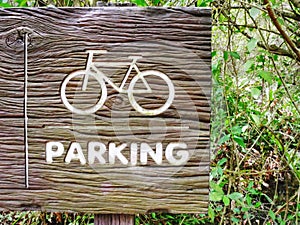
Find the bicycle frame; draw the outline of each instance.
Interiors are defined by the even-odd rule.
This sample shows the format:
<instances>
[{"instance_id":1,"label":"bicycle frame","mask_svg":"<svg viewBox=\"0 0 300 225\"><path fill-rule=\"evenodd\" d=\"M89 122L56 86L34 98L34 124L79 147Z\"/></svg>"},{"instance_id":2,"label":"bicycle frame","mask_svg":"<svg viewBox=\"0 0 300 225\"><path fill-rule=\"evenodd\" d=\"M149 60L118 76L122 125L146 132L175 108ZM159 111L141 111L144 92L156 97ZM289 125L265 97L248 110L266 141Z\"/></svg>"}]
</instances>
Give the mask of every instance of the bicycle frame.
<instances>
[{"instance_id":1,"label":"bicycle frame","mask_svg":"<svg viewBox=\"0 0 300 225\"><path fill-rule=\"evenodd\" d=\"M86 90L89 76L92 73L96 76L100 77L102 79L107 83L113 87L114 89L120 93L128 93L128 90L124 89L124 87L128 79L130 74L133 69L137 72L137 76L139 76L141 72L136 64L137 60L142 57L138 56L134 56L128 57L133 60L132 61L129 66L125 75L119 87L108 78L102 71L98 69L93 61L93 57L95 53L97 54L106 53L106 51L105 50L101 50L95 51L97 50L93 50L91 51L87 51L88 53L88 57L86 67L86 72L83 80L82 89L84 91ZM150 87L148 83L144 78L144 77L140 76L140 78L143 82L146 88L146 90L138 90L132 91L135 93L152 93L152 89ZM111 63L111 65L117 65L120 63ZM122 63L119 65L127 65L127 63ZM95 71L96 73L92 72Z\"/></svg>"},{"instance_id":2,"label":"bicycle frame","mask_svg":"<svg viewBox=\"0 0 300 225\"><path fill-rule=\"evenodd\" d=\"M63 80L61 87L61 99L65 106L73 113L85 115L94 113L102 107L107 98L107 83L120 93L127 93L129 102L134 109L144 115L153 116L161 113L168 109L171 105L175 95L175 91L174 86L170 78L165 74L156 70L146 70L140 71L137 65L137 60L141 58L141 56L129 56L128 58L132 60L131 63L117 62L93 62L93 58L94 54L102 54L107 52L103 50L92 50L88 52L88 56L85 69L84 71L78 70L71 73ZM81 83L81 88L84 92L87 88L89 76L93 76L100 87L99 90L100 97L97 98L97 102L90 107L80 108L73 106L73 101L69 102L66 90L70 80L76 77L82 77L83 74L83 79ZM153 109L143 108L143 103L142 105L138 102L134 93L147 94L153 94L153 92L146 80L151 76L156 77L164 82L169 94L162 106ZM128 66L127 71L122 79L121 84L118 86L108 77L101 70L102 65L109 65L113 67L117 65ZM137 74L128 82L128 88L125 88L125 84L129 79L132 70L135 70ZM145 88L141 90L135 90L140 89L137 84L142 81Z\"/></svg>"}]
</instances>

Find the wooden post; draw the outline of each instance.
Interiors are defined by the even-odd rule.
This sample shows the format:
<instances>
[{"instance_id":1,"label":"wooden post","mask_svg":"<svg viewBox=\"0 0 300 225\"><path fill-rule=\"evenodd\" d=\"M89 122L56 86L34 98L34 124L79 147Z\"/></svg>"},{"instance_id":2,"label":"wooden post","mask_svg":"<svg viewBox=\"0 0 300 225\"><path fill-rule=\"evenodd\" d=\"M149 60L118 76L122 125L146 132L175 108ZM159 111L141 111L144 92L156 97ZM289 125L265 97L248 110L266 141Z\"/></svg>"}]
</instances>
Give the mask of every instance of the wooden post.
<instances>
[{"instance_id":1,"label":"wooden post","mask_svg":"<svg viewBox=\"0 0 300 225\"><path fill-rule=\"evenodd\" d=\"M122 214L95 214L94 219L94 225L134 225L134 215Z\"/></svg>"}]
</instances>

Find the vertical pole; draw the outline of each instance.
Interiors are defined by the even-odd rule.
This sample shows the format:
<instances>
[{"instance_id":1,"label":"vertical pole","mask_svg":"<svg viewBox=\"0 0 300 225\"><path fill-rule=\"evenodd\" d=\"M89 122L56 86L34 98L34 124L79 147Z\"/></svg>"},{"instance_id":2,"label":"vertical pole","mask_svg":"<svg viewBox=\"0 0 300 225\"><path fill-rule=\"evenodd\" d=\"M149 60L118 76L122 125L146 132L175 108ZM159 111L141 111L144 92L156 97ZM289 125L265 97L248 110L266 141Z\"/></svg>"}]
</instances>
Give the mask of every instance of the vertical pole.
<instances>
[{"instance_id":1,"label":"vertical pole","mask_svg":"<svg viewBox=\"0 0 300 225\"><path fill-rule=\"evenodd\" d=\"M134 215L122 214L95 214L94 219L94 225L134 225Z\"/></svg>"},{"instance_id":2,"label":"vertical pole","mask_svg":"<svg viewBox=\"0 0 300 225\"><path fill-rule=\"evenodd\" d=\"M28 145L28 140L27 129L28 125L27 106L27 95L28 75L28 71L27 73L28 67L28 34L26 31L24 34L24 135L25 155L25 187L28 188L29 188L29 168Z\"/></svg>"}]
</instances>

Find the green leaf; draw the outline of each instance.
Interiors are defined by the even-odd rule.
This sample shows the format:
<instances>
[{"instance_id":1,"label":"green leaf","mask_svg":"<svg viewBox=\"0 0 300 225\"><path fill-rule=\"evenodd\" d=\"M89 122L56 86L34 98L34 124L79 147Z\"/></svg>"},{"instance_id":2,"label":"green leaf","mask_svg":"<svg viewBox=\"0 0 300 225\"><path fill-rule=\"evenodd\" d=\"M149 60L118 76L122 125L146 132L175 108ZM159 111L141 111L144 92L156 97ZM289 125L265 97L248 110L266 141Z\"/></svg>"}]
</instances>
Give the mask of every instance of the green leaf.
<instances>
[{"instance_id":1,"label":"green leaf","mask_svg":"<svg viewBox=\"0 0 300 225\"><path fill-rule=\"evenodd\" d=\"M136 4L138 6L148 6L147 2L144 0L132 0L132 2Z\"/></svg>"},{"instance_id":2,"label":"green leaf","mask_svg":"<svg viewBox=\"0 0 300 225\"><path fill-rule=\"evenodd\" d=\"M237 126L233 126L231 130L231 133L237 135L241 134L242 132L242 128L240 126L236 125Z\"/></svg>"},{"instance_id":3,"label":"green leaf","mask_svg":"<svg viewBox=\"0 0 300 225\"><path fill-rule=\"evenodd\" d=\"M208 6L211 1L212 0L198 0L197 3L197 7L204 7Z\"/></svg>"},{"instance_id":4,"label":"green leaf","mask_svg":"<svg viewBox=\"0 0 300 225\"><path fill-rule=\"evenodd\" d=\"M215 213L211 206L209 205L208 211L208 215L211 220L211 222L214 222L215 217Z\"/></svg>"},{"instance_id":5,"label":"green leaf","mask_svg":"<svg viewBox=\"0 0 300 225\"><path fill-rule=\"evenodd\" d=\"M221 201L224 195L223 191L221 192L212 191L210 194L209 199L210 197L210 201Z\"/></svg>"},{"instance_id":6,"label":"green leaf","mask_svg":"<svg viewBox=\"0 0 300 225\"><path fill-rule=\"evenodd\" d=\"M223 166L222 165L227 162L227 158L223 158L217 162L218 167L219 166Z\"/></svg>"},{"instance_id":7,"label":"green leaf","mask_svg":"<svg viewBox=\"0 0 300 225\"><path fill-rule=\"evenodd\" d=\"M262 204L260 201L255 203L255 208L259 208Z\"/></svg>"},{"instance_id":8,"label":"green leaf","mask_svg":"<svg viewBox=\"0 0 300 225\"><path fill-rule=\"evenodd\" d=\"M238 145L244 148L246 148L246 146L242 137L236 136L234 136L233 139Z\"/></svg>"},{"instance_id":9,"label":"green leaf","mask_svg":"<svg viewBox=\"0 0 300 225\"><path fill-rule=\"evenodd\" d=\"M274 93L272 89L270 89L269 92L269 101L273 101L274 99Z\"/></svg>"},{"instance_id":10,"label":"green leaf","mask_svg":"<svg viewBox=\"0 0 300 225\"><path fill-rule=\"evenodd\" d=\"M153 211L151 214L152 218L156 219L156 215Z\"/></svg>"},{"instance_id":11,"label":"green leaf","mask_svg":"<svg viewBox=\"0 0 300 225\"><path fill-rule=\"evenodd\" d=\"M27 5L27 0L15 0L15 2L17 2L19 7L26 7Z\"/></svg>"},{"instance_id":12,"label":"green leaf","mask_svg":"<svg viewBox=\"0 0 300 225\"><path fill-rule=\"evenodd\" d=\"M261 90L257 88L251 88L251 94L254 99L258 99L259 98L261 94Z\"/></svg>"},{"instance_id":13,"label":"green leaf","mask_svg":"<svg viewBox=\"0 0 300 225\"><path fill-rule=\"evenodd\" d=\"M235 201L240 199L243 198L243 194L236 192L234 192L230 194L229 193L228 197L233 200L235 200Z\"/></svg>"},{"instance_id":14,"label":"green leaf","mask_svg":"<svg viewBox=\"0 0 300 225\"><path fill-rule=\"evenodd\" d=\"M219 165L217 168L217 172L221 177L223 174L223 170Z\"/></svg>"},{"instance_id":15,"label":"green leaf","mask_svg":"<svg viewBox=\"0 0 300 225\"><path fill-rule=\"evenodd\" d=\"M224 193L221 186L220 186L216 183L212 181L210 183L211 191L209 197L211 201L221 201L224 195Z\"/></svg>"},{"instance_id":16,"label":"green leaf","mask_svg":"<svg viewBox=\"0 0 300 225\"><path fill-rule=\"evenodd\" d=\"M252 199L247 193L246 197L246 201L248 205L252 205Z\"/></svg>"},{"instance_id":17,"label":"green leaf","mask_svg":"<svg viewBox=\"0 0 300 225\"><path fill-rule=\"evenodd\" d=\"M229 52L232 57L236 59L240 59L240 55L236 52Z\"/></svg>"},{"instance_id":18,"label":"green leaf","mask_svg":"<svg viewBox=\"0 0 300 225\"><path fill-rule=\"evenodd\" d=\"M215 80L219 82L220 70L220 61L216 62L218 63L213 63L212 66L212 70Z\"/></svg>"},{"instance_id":19,"label":"green leaf","mask_svg":"<svg viewBox=\"0 0 300 225\"><path fill-rule=\"evenodd\" d=\"M212 57L212 58L216 56L217 52L216 51L212 51L211 55Z\"/></svg>"},{"instance_id":20,"label":"green leaf","mask_svg":"<svg viewBox=\"0 0 300 225\"><path fill-rule=\"evenodd\" d=\"M235 214L239 214L240 213L240 209L236 207L233 209L233 211Z\"/></svg>"},{"instance_id":21,"label":"green leaf","mask_svg":"<svg viewBox=\"0 0 300 225\"><path fill-rule=\"evenodd\" d=\"M230 204L230 199L225 195L224 195L222 200L223 200L224 205L227 206Z\"/></svg>"},{"instance_id":22,"label":"green leaf","mask_svg":"<svg viewBox=\"0 0 300 225\"><path fill-rule=\"evenodd\" d=\"M254 64L254 60L248 60L244 65L244 69L247 73L248 72L253 68Z\"/></svg>"},{"instance_id":23,"label":"green leaf","mask_svg":"<svg viewBox=\"0 0 300 225\"><path fill-rule=\"evenodd\" d=\"M285 26L285 22L284 21L281 17L277 17L277 19L280 24L280 25Z\"/></svg>"},{"instance_id":24,"label":"green leaf","mask_svg":"<svg viewBox=\"0 0 300 225\"><path fill-rule=\"evenodd\" d=\"M216 183L212 181L210 182L210 186L214 191L224 194L223 189L222 191L222 187L221 187Z\"/></svg>"},{"instance_id":25,"label":"green leaf","mask_svg":"<svg viewBox=\"0 0 300 225\"><path fill-rule=\"evenodd\" d=\"M258 42L258 40L254 38L251 38L247 45L247 48L250 53L253 49L257 48L256 47Z\"/></svg>"},{"instance_id":26,"label":"green leaf","mask_svg":"<svg viewBox=\"0 0 300 225\"><path fill-rule=\"evenodd\" d=\"M251 113L251 117L253 121L254 121L257 126L261 125L260 124L260 117L258 115L252 114Z\"/></svg>"},{"instance_id":27,"label":"green leaf","mask_svg":"<svg viewBox=\"0 0 300 225\"><path fill-rule=\"evenodd\" d=\"M222 211L223 207L222 205L218 205L215 209L215 211L220 212Z\"/></svg>"},{"instance_id":28,"label":"green leaf","mask_svg":"<svg viewBox=\"0 0 300 225\"><path fill-rule=\"evenodd\" d=\"M235 217L231 217L232 222L237 224L237 223L241 222L239 221L241 220Z\"/></svg>"},{"instance_id":29,"label":"green leaf","mask_svg":"<svg viewBox=\"0 0 300 225\"><path fill-rule=\"evenodd\" d=\"M272 220L275 221L276 217L275 213L271 210L270 209L268 213Z\"/></svg>"},{"instance_id":30,"label":"green leaf","mask_svg":"<svg viewBox=\"0 0 300 225\"><path fill-rule=\"evenodd\" d=\"M222 23L223 23L228 20L227 17L226 17L222 14L220 14L219 18L219 22ZM222 25L220 28L222 29Z\"/></svg>"},{"instance_id":31,"label":"green leaf","mask_svg":"<svg viewBox=\"0 0 300 225\"><path fill-rule=\"evenodd\" d=\"M268 201L270 203L274 202L273 201L269 196L263 193L261 195L265 197Z\"/></svg>"},{"instance_id":32,"label":"green leaf","mask_svg":"<svg viewBox=\"0 0 300 225\"><path fill-rule=\"evenodd\" d=\"M228 52L229 51L224 51L223 53L223 57L226 62L228 59L228 55L229 57Z\"/></svg>"},{"instance_id":33,"label":"green leaf","mask_svg":"<svg viewBox=\"0 0 300 225\"><path fill-rule=\"evenodd\" d=\"M248 207L242 207L241 210L242 212L246 212L250 210L250 208Z\"/></svg>"},{"instance_id":34,"label":"green leaf","mask_svg":"<svg viewBox=\"0 0 300 225\"><path fill-rule=\"evenodd\" d=\"M212 169L211 167L211 172L210 173L211 177L215 178L216 177L219 175L218 172L218 168L217 167L213 167Z\"/></svg>"},{"instance_id":35,"label":"green leaf","mask_svg":"<svg viewBox=\"0 0 300 225\"><path fill-rule=\"evenodd\" d=\"M159 5L161 1L159 0L153 0L152 2L153 6L159 6Z\"/></svg>"},{"instance_id":36,"label":"green leaf","mask_svg":"<svg viewBox=\"0 0 300 225\"><path fill-rule=\"evenodd\" d=\"M230 139L230 134L226 135L225 135L218 141L218 145L220 145L224 143Z\"/></svg>"},{"instance_id":37,"label":"green leaf","mask_svg":"<svg viewBox=\"0 0 300 225\"><path fill-rule=\"evenodd\" d=\"M254 7L253 7L249 10L250 16L254 19L256 19L260 14L260 10Z\"/></svg>"},{"instance_id":38,"label":"green leaf","mask_svg":"<svg viewBox=\"0 0 300 225\"><path fill-rule=\"evenodd\" d=\"M259 71L258 73L261 78L262 78L270 84L274 83L273 82L272 75L270 72L266 71Z\"/></svg>"},{"instance_id":39,"label":"green leaf","mask_svg":"<svg viewBox=\"0 0 300 225\"><path fill-rule=\"evenodd\" d=\"M252 189L254 185L254 181L250 181L247 187L247 189Z\"/></svg>"}]
</instances>

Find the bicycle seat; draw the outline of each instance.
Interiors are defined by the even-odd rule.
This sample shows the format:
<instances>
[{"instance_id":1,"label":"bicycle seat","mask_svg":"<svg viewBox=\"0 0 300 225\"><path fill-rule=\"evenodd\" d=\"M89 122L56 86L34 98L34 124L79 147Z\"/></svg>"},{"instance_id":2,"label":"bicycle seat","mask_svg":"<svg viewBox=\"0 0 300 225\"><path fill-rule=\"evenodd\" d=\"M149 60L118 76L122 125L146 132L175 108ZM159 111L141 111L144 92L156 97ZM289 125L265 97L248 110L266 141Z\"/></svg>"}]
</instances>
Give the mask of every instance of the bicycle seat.
<instances>
[{"instance_id":1,"label":"bicycle seat","mask_svg":"<svg viewBox=\"0 0 300 225\"><path fill-rule=\"evenodd\" d=\"M86 52L90 54L90 53L93 54L103 54L107 53L107 50L86 50Z\"/></svg>"},{"instance_id":2,"label":"bicycle seat","mask_svg":"<svg viewBox=\"0 0 300 225\"><path fill-rule=\"evenodd\" d=\"M143 58L142 56L132 55L134 56L128 56L129 59L136 60Z\"/></svg>"}]
</instances>

